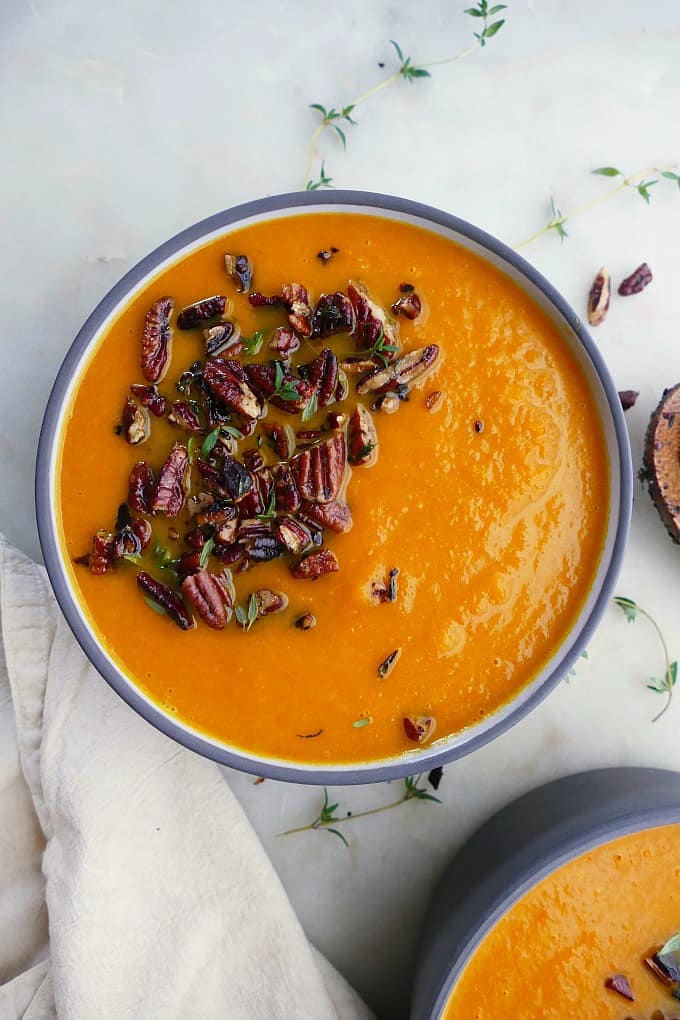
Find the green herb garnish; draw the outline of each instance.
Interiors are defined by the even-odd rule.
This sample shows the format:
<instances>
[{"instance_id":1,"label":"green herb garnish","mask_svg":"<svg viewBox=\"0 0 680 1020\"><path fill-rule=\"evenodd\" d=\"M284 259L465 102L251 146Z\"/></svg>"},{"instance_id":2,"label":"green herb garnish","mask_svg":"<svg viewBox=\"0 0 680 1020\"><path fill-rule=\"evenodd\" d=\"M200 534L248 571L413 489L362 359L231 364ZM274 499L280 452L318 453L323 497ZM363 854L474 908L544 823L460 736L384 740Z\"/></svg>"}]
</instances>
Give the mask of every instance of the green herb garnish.
<instances>
[{"instance_id":1,"label":"green herb garnish","mask_svg":"<svg viewBox=\"0 0 680 1020\"><path fill-rule=\"evenodd\" d=\"M480 33L474 33L475 38L478 40L480 46L484 47L487 41L492 38L498 33L505 23L504 19L489 24L488 19L503 10L507 9L507 5L503 4L497 4L489 8L488 5L488 0L480 0L477 7L473 8L468 8L463 12L473 17L483 19L483 27Z\"/></svg>"},{"instance_id":2,"label":"green herb garnish","mask_svg":"<svg viewBox=\"0 0 680 1020\"><path fill-rule=\"evenodd\" d=\"M199 561L200 568L205 568L206 565L214 547L214 538L210 537L204 544L201 550Z\"/></svg>"},{"instance_id":3,"label":"green herb garnish","mask_svg":"<svg viewBox=\"0 0 680 1020\"><path fill-rule=\"evenodd\" d=\"M237 603L234 610L237 621L246 632L250 630L258 617L258 606L256 594L252 593L249 598L247 609Z\"/></svg>"},{"instance_id":4,"label":"green herb garnish","mask_svg":"<svg viewBox=\"0 0 680 1020\"><path fill-rule=\"evenodd\" d=\"M393 46L400 62L400 66L397 74L411 83L417 78L431 77L430 72L423 67L413 65L410 57L405 57L399 44L395 40L390 40L391 45Z\"/></svg>"},{"instance_id":5,"label":"green herb garnish","mask_svg":"<svg viewBox=\"0 0 680 1020\"><path fill-rule=\"evenodd\" d=\"M176 562L171 553L156 540L152 554L155 562L158 567L171 573L175 573L175 569Z\"/></svg>"},{"instance_id":6,"label":"green herb garnish","mask_svg":"<svg viewBox=\"0 0 680 1020\"><path fill-rule=\"evenodd\" d=\"M276 496L275 492L272 492L267 509L262 513L257 515L258 518L263 520L274 519L276 516Z\"/></svg>"},{"instance_id":7,"label":"green herb garnish","mask_svg":"<svg viewBox=\"0 0 680 1020\"><path fill-rule=\"evenodd\" d=\"M255 355L259 353L262 347L265 336L265 332L261 330L257 330L251 338L245 337L241 337L241 341L244 345L245 352L249 355Z\"/></svg>"},{"instance_id":8,"label":"green herb garnish","mask_svg":"<svg viewBox=\"0 0 680 1020\"><path fill-rule=\"evenodd\" d=\"M352 723L353 728L359 729L365 727L373 722L372 717L363 717L358 719Z\"/></svg>"},{"instance_id":9,"label":"green herb garnish","mask_svg":"<svg viewBox=\"0 0 680 1020\"><path fill-rule=\"evenodd\" d=\"M149 608L159 615L166 615L166 609L151 599L145 596L144 600Z\"/></svg>"},{"instance_id":10,"label":"green herb garnish","mask_svg":"<svg viewBox=\"0 0 680 1020\"><path fill-rule=\"evenodd\" d=\"M132 564L139 565L142 561L142 555L129 553L123 555L123 559Z\"/></svg>"},{"instance_id":11,"label":"green herb garnish","mask_svg":"<svg viewBox=\"0 0 680 1020\"><path fill-rule=\"evenodd\" d=\"M275 362L275 390L271 397L275 397L286 402L292 402L299 401L300 395L296 385L291 380L285 380L283 367L280 362Z\"/></svg>"},{"instance_id":12,"label":"green herb garnish","mask_svg":"<svg viewBox=\"0 0 680 1020\"><path fill-rule=\"evenodd\" d=\"M203 443L201 449L201 456L205 461L210 456L219 438L220 432L220 427L218 427L208 434Z\"/></svg>"},{"instance_id":13,"label":"green herb garnish","mask_svg":"<svg viewBox=\"0 0 680 1020\"><path fill-rule=\"evenodd\" d=\"M192 465L195 453L196 440L194 436L190 436L188 440L186 446L188 457L189 464Z\"/></svg>"},{"instance_id":14,"label":"green herb garnish","mask_svg":"<svg viewBox=\"0 0 680 1020\"><path fill-rule=\"evenodd\" d=\"M646 683L646 687L655 693L665 694L667 698L666 703L661 711L653 718L654 723L662 717L670 706L672 699L673 691L677 681L678 661L671 661L665 638L658 624L651 614L641 607L631 599L623 597L614 597L613 602L621 609L629 623L635 622L638 615L646 618L654 629L662 646L665 663L665 668L662 678L652 676Z\"/></svg>"},{"instance_id":15,"label":"green herb garnish","mask_svg":"<svg viewBox=\"0 0 680 1020\"><path fill-rule=\"evenodd\" d=\"M305 406L301 415L301 420L305 422L311 419L316 413L318 409L318 394L314 392Z\"/></svg>"},{"instance_id":16,"label":"green herb garnish","mask_svg":"<svg viewBox=\"0 0 680 1020\"><path fill-rule=\"evenodd\" d=\"M314 191L325 188L334 189L333 178L327 175L325 169L325 161L322 161L319 176L315 179L308 179L305 186L305 190L310 191Z\"/></svg>"}]
</instances>

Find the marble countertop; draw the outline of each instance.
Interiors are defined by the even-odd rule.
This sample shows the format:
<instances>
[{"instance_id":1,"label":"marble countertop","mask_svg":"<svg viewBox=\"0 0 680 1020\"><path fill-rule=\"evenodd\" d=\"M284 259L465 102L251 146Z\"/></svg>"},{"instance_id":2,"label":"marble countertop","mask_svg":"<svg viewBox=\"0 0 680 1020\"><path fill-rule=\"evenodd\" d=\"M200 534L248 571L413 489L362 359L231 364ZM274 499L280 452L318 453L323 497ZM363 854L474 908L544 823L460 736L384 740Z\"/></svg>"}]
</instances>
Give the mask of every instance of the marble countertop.
<instances>
[{"instance_id":1,"label":"marble countertop","mask_svg":"<svg viewBox=\"0 0 680 1020\"><path fill-rule=\"evenodd\" d=\"M109 287L146 252L189 223L239 201L301 187L314 117L307 103L340 105L380 81L395 63L388 39L396 39L415 62L450 56L469 43L474 23L447 0L415 4L353 0L243 5L223 0L126 0L106 5L77 0L5 0L0 18L0 129L4 140L1 271L4 324L0 353L4 390L0 408L0 528L25 551L38 556L32 497L33 462L41 417L52 379L77 329ZM565 211L596 197L613 183L588 172L603 163L634 171L680 161L680 7L672 0L618 0L510 0L506 25L485 49L412 85L400 81L358 112L359 127L348 129L348 153L329 135L321 147L336 186L400 194L443 207L516 244L547 221L550 194ZM417 932L430 889L453 850L496 807L543 780L591 766L639 763L680 768L680 702L657 724L650 722L659 703L642 682L662 668L659 645L644 620L631 625L612 607L575 674L533 714L496 742L444 771L440 806L418 802L343 826L350 848L323 831L280 837L281 830L313 819L321 803L320 791L230 774L229 779L270 854L310 937L354 983L382 1018L406 1018ZM648 208L632 188L567 223L568 241L545 235L523 251L582 313L591 278L604 262L617 280L645 259L654 271L654 283L640 296L614 302L606 322L594 334L620 388L638 388L641 397L627 417L637 467L646 422L664 387L680 381L680 193L672 181L655 185ZM619 589L653 612L669 638L672 656L680 654L677 597L680 561L641 486L637 486L631 536ZM401 785L333 790L344 812L380 806L398 797Z\"/></svg>"}]
</instances>

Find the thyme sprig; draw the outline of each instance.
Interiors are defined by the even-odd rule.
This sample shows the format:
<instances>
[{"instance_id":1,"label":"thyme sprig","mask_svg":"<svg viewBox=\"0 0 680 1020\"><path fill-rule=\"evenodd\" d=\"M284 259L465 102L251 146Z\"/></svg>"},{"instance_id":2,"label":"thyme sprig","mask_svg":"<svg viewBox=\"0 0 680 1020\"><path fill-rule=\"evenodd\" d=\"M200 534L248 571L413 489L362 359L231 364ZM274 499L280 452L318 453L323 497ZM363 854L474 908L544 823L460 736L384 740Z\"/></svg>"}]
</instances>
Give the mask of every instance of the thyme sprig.
<instances>
[{"instance_id":1,"label":"thyme sprig","mask_svg":"<svg viewBox=\"0 0 680 1020\"><path fill-rule=\"evenodd\" d=\"M343 834L339 832L336 826L394 809L412 800L430 801L437 803L442 803L439 798L428 792L427 788L419 785L423 774L412 777L407 777L403 782L403 790L400 798L385 805L356 813L348 812L341 816L336 815L339 803L329 804L328 790L324 786L324 801L316 818L308 824L283 831L280 835L285 836L310 831L323 830L335 835L347 846L349 845Z\"/></svg>"},{"instance_id":2,"label":"thyme sprig","mask_svg":"<svg viewBox=\"0 0 680 1020\"><path fill-rule=\"evenodd\" d=\"M666 640L658 624L651 614L629 598L616 596L613 601L623 612L628 622L632 623L640 616L646 618L655 630L662 646L665 664L665 668L662 678L652 677L646 683L647 688L653 692L666 695L666 703L660 712L653 719L654 723L663 716L670 706L672 699L673 691L677 681L678 661L671 661Z\"/></svg>"},{"instance_id":3,"label":"thyme sprig","mask_svg":"<svg viewBox=\"0 0 680 1020\"><path fill-rule=\"evenodd\" d=\"M252 593L249 597L246 609L239 604L235 604L234 611L236 619L244 631L248 632L252 627L258 618L258 606L256 594Z\"/></svg>"},{"instance_id":4,"label":"thyme sprig","mask_svg":"<svg viewBox=\"0 0 680 1020\"><path fill-rule=\"evenodd\" d=\"M271 398L275 397L286 402L292 402L300 399L300 394L295 383L285 379L283 368L280 362L276 362L275 367L275 388Z\"/></svg>"},{"instance_id":5,"label":"thyme sprig","mask_svg":"<svg viewBox=\"0 0 680 1020\"><path fill-rule=\"evenodd\" d=\"M398 42L389 40L394 49L399 63L397 69L386 78L348 103L337 109L318 102L309 105L321 119L311 135L307 164L303 182L303 189L311 191L333 187L333 178L327 174L325 161L322 161L318 177L312 177L312 171L316 160L318 143L324 132L331 130L341 141L343 149L347 148L346 128L358 126L353 116L356 108L364 104L374 96L402 79L411 84L418 80L431 77L429 68L457 62L482 49L498 33L505 23L505 19L490 21L499 12L506 9L506 4L496 4L489 7L488 0L479 0L477 6L466 9L465 13L480 23L480 32L473 32L475 42L452 56L419 64L414 63L410 56L406 56Z\"/></svg>"}]
</instances>

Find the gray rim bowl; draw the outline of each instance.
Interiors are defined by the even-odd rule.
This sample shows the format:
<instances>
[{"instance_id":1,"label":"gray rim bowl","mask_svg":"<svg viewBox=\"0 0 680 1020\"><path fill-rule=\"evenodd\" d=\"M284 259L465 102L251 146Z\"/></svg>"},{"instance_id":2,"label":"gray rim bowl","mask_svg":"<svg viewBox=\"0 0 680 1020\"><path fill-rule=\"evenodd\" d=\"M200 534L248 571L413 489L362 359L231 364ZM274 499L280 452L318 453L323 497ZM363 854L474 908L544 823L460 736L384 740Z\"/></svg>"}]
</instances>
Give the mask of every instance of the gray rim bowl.
<instances>
[{"instance_id":1,"label":"gray rim bowl","mask_svg":"<svg viewBox=\"0 0 680 1020\"><path fill-rule=\"evenodd\" d=\"M488 234L465 221L440 210L406 199L364 192L336 191L329 193L307 192L265 198L221 212L184 230L144 258L111 289L84 324L65 357L48 400L39 439L36 469L36 507L39 538L50 581L64 616L87 657L103 677L129 705L155 727L187 747L222 764L265 777L296 782L336 785L382 781L401 777L447 763L473 751L509 728L541 701L566 674L592 636L611 595L621 562L630 519L632 496L632 469L627 431L616 389L599 351L581 321L552 285L518 254ZM558 327L589 379L605 432L612 476L610 490L611 513L605 547L591 591L575 625L542 671L508 705L479 724L447 741L391 759L333 766L307 766L288 761L262 758L218 742L165 713L138 689L105 652L81 610L66 571L58 541L53 479L63 412L86 352L94 345L111 315L160 267L216 235L254 221L290 214L340 210L386 216L419 225L448 237L481 256L514 280L538 303Z\"/></svg>"},{"instance_id":2,"label":"gray rim bowl","mask_svg":"<svg viewBox=\"0 0 680 1020\"><path fill-rule=\"evenodd\" d=\"M498 920L530 889L557 868L593 848L630 833L680 821L680 773L652 768L628 767L589 771L559 779L533 790L497 813L470 838L453 860L434 893L425 922L412 1001L411 1020L438 1020L454 985L474 951Z\"/></svg>"}]
</instances>

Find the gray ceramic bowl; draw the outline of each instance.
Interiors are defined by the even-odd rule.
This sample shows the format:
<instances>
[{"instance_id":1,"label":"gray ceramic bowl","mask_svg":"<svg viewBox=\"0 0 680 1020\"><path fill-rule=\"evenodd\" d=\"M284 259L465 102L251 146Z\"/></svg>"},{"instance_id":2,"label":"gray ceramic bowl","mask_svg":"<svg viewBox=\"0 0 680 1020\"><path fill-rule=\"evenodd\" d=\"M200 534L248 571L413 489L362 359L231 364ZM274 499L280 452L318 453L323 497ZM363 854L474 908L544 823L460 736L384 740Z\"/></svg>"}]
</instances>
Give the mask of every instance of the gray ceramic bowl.
<instances>
[{"instance_id":1,"label":"gray ceramic bowl","mask_svg":"<svg viewBox=\"0 0 680 1020\"><path fill-rule=\"evenodd\" d=\"M160 730L196 752L229 766L266 777L299 782L337 785L394 779L442 764L466 754L500 734L538 704L563 677L589 641L611 595L621 562L629 522L632 496L632 471L627 433L617 391L600 354L581 321L555 289L531 265L499 241L466 222L437 209L404 199L369 193L335 191L331 193L297 193L258 200L218 214L187 229L156 249L125 275L96 308L79 333L63 361L48 402L39 443L36 474L37 521L42 550L53 589L71 629L93 665L127 703ZM302 766L285 761L259 758L205 736L157 706L121 671L105 651L79 605L64 564L58 538L55 491L58 445L66 408L84 362L119 309L159 270L209 240L247 223L316 211L362 212L415 224L450 238L494 265L517 283L554 321L588 378L601 419L608 449L610 476L610 513L604 550L592 587L572 630L532 682L509 705L454 738L387 760L331 767Z\"/></svg>"},{"instance_id":2,"label":"gray ceramic bowl","mask_svg":"<svg viewBox=\"0 0 680 1020\"><path fill-rule=\"evenodd\" d=\"M535 789L498 812L467 842L453 860L433 896L424 927L412 1001L411 1020L439 1020L454 985L473 952L493 926L520 897L558 867L597 846L627 834L658 826L680 822L680 773L650 768L611 768L571 775Z\"/></svg>"}]
</instances>

